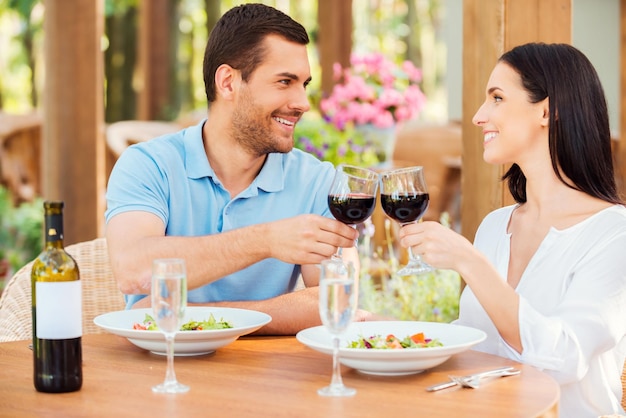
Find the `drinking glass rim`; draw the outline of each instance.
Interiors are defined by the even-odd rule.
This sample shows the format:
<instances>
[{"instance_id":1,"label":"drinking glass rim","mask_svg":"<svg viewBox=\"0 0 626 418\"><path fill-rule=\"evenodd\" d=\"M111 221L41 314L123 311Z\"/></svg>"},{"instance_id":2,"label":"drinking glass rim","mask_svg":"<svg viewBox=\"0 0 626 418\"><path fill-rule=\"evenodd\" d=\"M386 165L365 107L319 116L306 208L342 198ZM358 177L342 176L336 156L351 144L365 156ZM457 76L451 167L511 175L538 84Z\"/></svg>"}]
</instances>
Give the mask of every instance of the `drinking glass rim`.
<instances>
[{"instance_id":1,"label":"drinking glass rim","mask_svg":"<svg viewBox=\"0 0 626 418\"><path fill-rule=\"evenodd\" d=\"M412 166L410 167L406 167L389 170L385 171L386 172L381 173L381 177L390 176L390 175L399 174L412 171L422 171L423 173L424 167L422 166Z\"/></svg>"},{"instance_id":2,"label":"drinking glass rim","mask_svg":"<svg viewBox=\"0 0 626 418\"><path fill-rule=\"evenodd\" d=\"M340 171L347 176L358 179L367 180L374 180L380 178L380 174L373 170L368 168L353 165L345 164L339 164L336 169L337 171L341 168L348 168L352 169L361 170L363 174L367 174L365 176L361 176L342 170Z\"/></svg>"},{"instance_id":3,"label":"drinking glass rim","mask_svg":"<svg viewBox=\"0 0 626 418\"><path fill-rule=\"evenodd\" d=\"M187 268L185 259L181 258L173 257L171 258L158 258L153 260L152 265L152 270L151 275L153 280L160 278L161 279L182 279L187 277Z\"/></svg>"}]
</instances>

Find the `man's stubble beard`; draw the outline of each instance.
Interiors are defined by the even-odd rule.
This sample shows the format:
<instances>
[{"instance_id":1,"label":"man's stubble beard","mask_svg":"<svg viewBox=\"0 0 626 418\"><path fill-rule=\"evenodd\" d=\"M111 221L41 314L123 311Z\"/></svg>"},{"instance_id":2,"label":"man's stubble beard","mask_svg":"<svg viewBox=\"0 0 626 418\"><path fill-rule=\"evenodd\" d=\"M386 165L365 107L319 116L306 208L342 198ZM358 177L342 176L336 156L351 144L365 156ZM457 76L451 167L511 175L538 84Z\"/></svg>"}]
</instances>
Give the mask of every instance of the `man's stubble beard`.
<instances>
[{"instance_id":1,"label":"man's stubble beard","mask_svg":"<svg viewBox=\"0 0 626 418\"><path fill-rule=\"evenodd\" d=\"M259 157L271 153L286 153L292 151L294 144L294 140L292 135L290 145L282 146L282 139L275 133L272 125L275 123L271 117L268 119L260 108L255 103L251 95L244 93L241 98L240 104L234 111L232 122L232 133L233 137L236 142L255 156Z\"/></svg>"}]
</instances>

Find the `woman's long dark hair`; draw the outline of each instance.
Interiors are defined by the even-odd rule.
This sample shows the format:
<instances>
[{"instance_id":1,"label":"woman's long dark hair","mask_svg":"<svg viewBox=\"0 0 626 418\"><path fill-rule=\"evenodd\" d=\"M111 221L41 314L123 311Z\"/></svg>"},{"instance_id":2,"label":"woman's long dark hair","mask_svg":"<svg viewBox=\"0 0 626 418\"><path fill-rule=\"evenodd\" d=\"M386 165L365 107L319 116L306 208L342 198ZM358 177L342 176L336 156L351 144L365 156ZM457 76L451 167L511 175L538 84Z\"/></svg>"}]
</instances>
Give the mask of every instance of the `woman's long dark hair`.
<instances>
[{"instance_id":1,"label":"woman's long dark hair","mask_svg":"<svg viewBox=\"0 0 626 418\"><path fill-rule=\"evenodd\" d=\"M615 180L612 156L609 120L605 96L598 76L593 66L584 54L569 44L530 43L516 47L502 55L499 61L508 64L520 75L523 86L527 91L531 102L536 103L549 97L549 148L553 169L557 176L563 183L572 188L611 203L623 203L618 195ZM503 177L508 183L509 190L518 203L526 202L526 177L518 165L514 163Z\"/></svg>"}]
</instances>

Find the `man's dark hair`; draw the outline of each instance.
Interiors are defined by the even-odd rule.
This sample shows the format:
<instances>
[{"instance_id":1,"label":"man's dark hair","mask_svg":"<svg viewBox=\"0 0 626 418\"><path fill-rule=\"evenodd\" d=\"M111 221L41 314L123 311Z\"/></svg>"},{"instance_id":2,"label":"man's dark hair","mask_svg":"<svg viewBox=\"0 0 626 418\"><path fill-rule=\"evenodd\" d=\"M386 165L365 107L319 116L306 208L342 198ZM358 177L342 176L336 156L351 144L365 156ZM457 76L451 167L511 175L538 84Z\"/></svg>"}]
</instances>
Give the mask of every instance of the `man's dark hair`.
<instances>
[{"instance_id":1,"label":"man's dark hair","mask_svg":"<svg viewBox=\"0 0 626 418\"><path fill-rule=\"evenodd\" d=\"M215 74L218 67L224 63L240 71L243 81L248 81L250 76L264 58L265 50L262 43L267 35L275 34L281 36L289 41L305 45L309 43L309 37L303 26L284 13L272 7L261 4L244 4L233 8L227 12L219 19L211 33L205 51L203 66L203 71L206 95L209 103L213 102L216 98L215 83Z\"/></svg>"}]
</instances>

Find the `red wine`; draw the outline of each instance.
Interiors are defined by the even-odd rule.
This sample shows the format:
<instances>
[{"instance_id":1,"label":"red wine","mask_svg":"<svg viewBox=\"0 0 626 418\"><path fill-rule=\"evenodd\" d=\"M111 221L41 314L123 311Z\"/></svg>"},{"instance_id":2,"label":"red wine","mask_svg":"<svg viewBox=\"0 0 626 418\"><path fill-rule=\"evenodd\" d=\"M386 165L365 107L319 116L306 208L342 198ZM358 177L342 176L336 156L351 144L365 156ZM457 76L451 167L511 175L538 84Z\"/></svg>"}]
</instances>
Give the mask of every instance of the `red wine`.
<instances>
[{"instance_id":1,"label":"red wine","mask_svg":"<svg viewBox=\"0 0 626 418\"><path fill-rule=\"evenodd\" d=\"M346 224L356 224L364 221L371 216L375 207L375 197L370 195L356 194L351 194L347 195L328 195L328 204L331 212L336 219Z\"/></svg>"},{"instance_id":2,"label":"red wine","mask_svg":"<svg viewBox=\"0 0 626 418\"><path fill-rule=\"evenodd\" d=\"M420 219L427 210L429 203L429 193L407 193L405 194L395 194L393 195L381 194L381 203L384 211L388 216L402 224L416 221Z\"/></svg>"}]
</instances>

